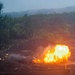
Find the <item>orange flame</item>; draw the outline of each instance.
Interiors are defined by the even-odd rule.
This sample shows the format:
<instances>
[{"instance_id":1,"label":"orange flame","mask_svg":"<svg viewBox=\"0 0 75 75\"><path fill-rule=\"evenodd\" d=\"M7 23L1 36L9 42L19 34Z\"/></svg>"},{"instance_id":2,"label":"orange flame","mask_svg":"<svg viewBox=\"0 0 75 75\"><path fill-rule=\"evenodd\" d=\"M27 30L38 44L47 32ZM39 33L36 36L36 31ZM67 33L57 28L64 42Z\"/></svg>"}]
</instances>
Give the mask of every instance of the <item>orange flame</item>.
<instances>
[{"instance_id":1,"label":"orange flame","mask_svg":"<svg viewBox=\"0 0 75 75\"><path fill-rule=\"evenodd\" d=\"M71 55L71 53L68 47L69 46L63 45L56 45L54 49L55 50L47 50L45 54L44 52L44 55L42 59L36 59L32 61L35 63L42 63L40 62L49 63L60 63L68 61L68 60ZM47 47L47 49L48 49L48 48Z\"/></svg>"}]
</instances>

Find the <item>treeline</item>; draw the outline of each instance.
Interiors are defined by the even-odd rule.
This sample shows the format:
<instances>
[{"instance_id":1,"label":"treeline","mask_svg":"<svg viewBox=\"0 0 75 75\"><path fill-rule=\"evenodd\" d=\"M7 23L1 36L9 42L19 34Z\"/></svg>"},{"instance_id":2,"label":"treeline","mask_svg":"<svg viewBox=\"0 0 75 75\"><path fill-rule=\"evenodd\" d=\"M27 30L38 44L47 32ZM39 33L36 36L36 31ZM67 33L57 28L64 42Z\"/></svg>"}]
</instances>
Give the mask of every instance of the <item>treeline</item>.
<instances>
[{"instance_id":1,"label":"treeline","mask_svg":"<svg viewBox=\"0 0 75 75\"><path fill-rule=\"evenodd\" d=\"M31 40L35 40L40 39L45 41L46 40L50 42L51 43L67 43L73 40L73 42L75 38L74 31L75 33L74 27L75 29L75 12L66 13L58 14L57 13L51 14L43 14L33 15L29 16L26 14L22 17L13 18L9 16L7 16L7 15L3 17L1 14L1 11L3 7L3 5L4 4L0 3L0 49L4 47L6 47L7 44L10 43L11 40L14 39L22 39Z\"/></svg>"}]
</instances>

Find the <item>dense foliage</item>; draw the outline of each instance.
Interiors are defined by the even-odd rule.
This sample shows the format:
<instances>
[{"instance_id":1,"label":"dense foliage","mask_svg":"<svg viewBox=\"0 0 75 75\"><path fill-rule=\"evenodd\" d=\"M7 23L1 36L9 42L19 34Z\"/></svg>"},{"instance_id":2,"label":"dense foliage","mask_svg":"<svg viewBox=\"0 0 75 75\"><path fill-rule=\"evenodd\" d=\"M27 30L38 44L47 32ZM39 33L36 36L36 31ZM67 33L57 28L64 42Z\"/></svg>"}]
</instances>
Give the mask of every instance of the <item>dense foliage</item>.
<instances>
[{"instance_id":1,"label":"dense foliage","mask_svg":"<svg viewBox=\"0 0 75 75\"><path fill-rule=\"evenodd\" d=\"M75 40L75 34L74 36L75 29L74 31L75 25L75 12L66 13L58 14L57 13L51 14L41 14L28 16L26 13L23 17L11 18L13 17L3 16L5 17L1 16L1 11L3 7L2 3L0 3L0 50L3 46L4 47L13 39L24 39L31 40L40 39L46 41L46 40L50 42L51 43L69 43L73 41L75 41L74 38Z\"/></svg>"}]
</instances>

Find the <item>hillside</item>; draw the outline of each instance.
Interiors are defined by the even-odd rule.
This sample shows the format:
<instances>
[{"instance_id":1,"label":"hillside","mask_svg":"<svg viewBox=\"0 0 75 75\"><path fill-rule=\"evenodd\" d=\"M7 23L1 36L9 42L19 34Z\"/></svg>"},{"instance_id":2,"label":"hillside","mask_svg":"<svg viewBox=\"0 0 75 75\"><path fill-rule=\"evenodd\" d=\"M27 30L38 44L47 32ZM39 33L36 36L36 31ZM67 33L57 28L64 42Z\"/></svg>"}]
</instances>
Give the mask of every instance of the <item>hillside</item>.
<instances>
[{"instance_id":1,"label":"hillside","mask_svg":"<svg viewBox=\"0 0 75 75\"><path fill-rule=\"evenodd\" d=\"M4 15L6 14L9 15L13 17L17 17L24 16L26 14L30 15L43 14L48 14L55 13L59 13L68 12L66 13L70 12L74 12L75 10L75 6L72 6L63 8L53 9L44 9L34 10L30 10L18 12L11 12L1 14Z\"/></svg>"}]
</instances>

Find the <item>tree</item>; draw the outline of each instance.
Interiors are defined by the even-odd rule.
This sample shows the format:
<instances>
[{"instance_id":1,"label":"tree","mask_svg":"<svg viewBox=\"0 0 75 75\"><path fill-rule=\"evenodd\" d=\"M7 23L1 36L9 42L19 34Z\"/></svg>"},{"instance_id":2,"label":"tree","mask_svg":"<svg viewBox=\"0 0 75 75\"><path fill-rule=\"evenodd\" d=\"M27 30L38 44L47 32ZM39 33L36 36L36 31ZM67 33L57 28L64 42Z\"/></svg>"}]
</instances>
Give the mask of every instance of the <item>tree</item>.
<instances>
[{"instance_id":1,"label":"tree","mask_svg":"<svg viewBox=\"0 0 75 75\"><path fill-rule=\"evenodd\" d=\"M10 30L10 24L11 26L10 22L10 18L7 16L2 16L1 14L3 6L3 5L0 1L0 49L3 47L5 47L10 39L10 32L9 28Z\"/></svg>"},{"instance_id":2,"label":"tree","mask_svg":"<svg viewBox=\"0 0 75 75\"><path fill-rule=\"evenodd\" d=\"M2 7L3 9L3 5L0 1L0 14L1 16Z\"/></svg>"}]
</instances>

